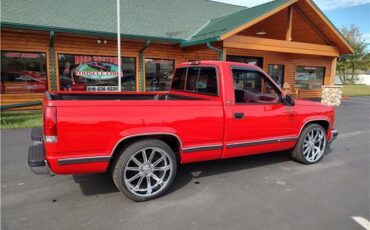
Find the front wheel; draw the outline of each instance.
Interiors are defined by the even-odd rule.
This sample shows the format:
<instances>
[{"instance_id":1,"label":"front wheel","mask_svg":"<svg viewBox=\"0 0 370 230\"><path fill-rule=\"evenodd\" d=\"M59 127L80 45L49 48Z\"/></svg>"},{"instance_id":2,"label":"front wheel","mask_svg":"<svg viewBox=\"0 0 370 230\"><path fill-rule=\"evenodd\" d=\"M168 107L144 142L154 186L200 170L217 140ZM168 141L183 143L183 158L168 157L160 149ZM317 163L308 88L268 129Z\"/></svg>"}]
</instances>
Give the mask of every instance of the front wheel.
<instances>
[{"instance_id":1,"label":"front wheel","mask_svg":"<svg viewBox=\"0 0 370 230\"><path fill-rule=\"evenodd\" d=\"M324 157L326 149L327 143L327 138L325 130L323 127L317 124L311 124L304 128L295 147L292 152L292 158L297 161L304 164L313 164L319 162Z\"/></svg>"},{"instance_id":2,"label":"front wheel","mask_svg":"<svg viewBox=\"0 0 370 230\"><path fill-rule=\"evenodd\" d=\"M171 148L165 143L156 139L147 139L145 140L137 141L124 148L113 169L113 180L120 191L128 197L136 201L144 201L156 198L164 194L166 190L170 187L176 174L177 167L177 163L175 155Z\"/></svg>"}]
</instances>

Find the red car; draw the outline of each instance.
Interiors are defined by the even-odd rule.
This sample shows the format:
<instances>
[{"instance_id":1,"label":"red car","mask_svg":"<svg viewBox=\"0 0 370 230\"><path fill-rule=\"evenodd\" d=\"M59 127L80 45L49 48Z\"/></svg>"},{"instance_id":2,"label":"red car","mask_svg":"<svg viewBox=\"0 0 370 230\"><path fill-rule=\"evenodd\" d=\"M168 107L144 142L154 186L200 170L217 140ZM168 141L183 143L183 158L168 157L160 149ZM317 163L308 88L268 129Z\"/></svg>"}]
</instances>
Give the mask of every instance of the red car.
<instances>
[{"instance_id":1,"label":"red car","mask_svg":"<svg viewBox=\"0 0 370 230\"><path fill-rule=\"evenodd\" d=\"M330 142L334 140L338 133L334 126L334 108L322 104L301 100L296 100L285 94L273 80L258 67L240 63L212 61L203 61L180 64L176 69L169 93L83 93L63 92L46 94L43 103L44 129L33 129L32 140L41 142L29 148L28 162L33 171L64 174L99 173L111 169L114 181L120 191L135 201L144 201L161 196L171 185L175 177L178 163L182 164L250 155L283 150L290 150L293 159L304 164L318 163L324 156Z\"/></svg>"}]
</instances>

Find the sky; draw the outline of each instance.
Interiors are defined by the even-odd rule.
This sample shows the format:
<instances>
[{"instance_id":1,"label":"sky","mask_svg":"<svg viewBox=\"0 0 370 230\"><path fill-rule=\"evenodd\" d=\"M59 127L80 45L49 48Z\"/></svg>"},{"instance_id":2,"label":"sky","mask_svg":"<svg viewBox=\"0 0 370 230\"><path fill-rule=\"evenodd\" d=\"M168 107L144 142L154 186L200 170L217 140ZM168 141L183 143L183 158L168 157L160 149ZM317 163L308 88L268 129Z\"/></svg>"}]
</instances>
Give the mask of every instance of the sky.
<instances>
[{"instance_id":1,"label":"sky","mask_svg":"<svg viewBox=\"0 0 370 230\"><path fill-rule=\"evenodd\" d=\"M335 26L339 28L343 26L347 26L348 27L354 24L358 26L364 38L369 43L368 48L369 50L370 46L370 0L313 0L320 8ZM213 0L215 1L244 6L251 7L265 3L272 0Z\"/></svg>"}]
</instances>

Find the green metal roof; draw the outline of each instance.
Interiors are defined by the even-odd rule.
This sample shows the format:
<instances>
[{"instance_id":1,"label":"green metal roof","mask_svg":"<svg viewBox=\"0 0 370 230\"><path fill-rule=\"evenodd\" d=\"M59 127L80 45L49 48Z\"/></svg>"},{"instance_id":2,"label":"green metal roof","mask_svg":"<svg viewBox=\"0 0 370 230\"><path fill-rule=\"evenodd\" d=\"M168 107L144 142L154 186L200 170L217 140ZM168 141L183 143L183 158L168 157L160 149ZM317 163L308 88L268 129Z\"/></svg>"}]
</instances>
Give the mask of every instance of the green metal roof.
<instances>
[{"instance_id":1,"label":"green metal roof","mask_svg":"<svg viewBox=\"0 0 370 230\"><path fill-rule=\"evenodd\" d=\"M122 35L130 38L136 38L153 39L178 42L184 41L211 19L245 9L245 7L238 6L205 0L121 0L121 31ZM57 32L67 32L88 34L115 35L117 30L116 27L116 0L24 0L2 0L2 6L1 23L3 27L10 27L30 29L53 30Z\"/></svg>"},{"instance_id":2,"label":"green metal roof","mask_svg":"<svg viewBox=\"0 0 370 230\"><path fill-rule=\"evenodd\" d=\"M205 40L211 42L220 40L220 36L227 32L232 30L242 25L247 23L252 20L261 16L290 1L291 0L276 0L268 3L256 6L251 8L247 8L227 15L212 19L200 30L189 39L186 41L182 42L182 46L186 46L199 44L204 43Z\"/></svg>"}]
</instances>

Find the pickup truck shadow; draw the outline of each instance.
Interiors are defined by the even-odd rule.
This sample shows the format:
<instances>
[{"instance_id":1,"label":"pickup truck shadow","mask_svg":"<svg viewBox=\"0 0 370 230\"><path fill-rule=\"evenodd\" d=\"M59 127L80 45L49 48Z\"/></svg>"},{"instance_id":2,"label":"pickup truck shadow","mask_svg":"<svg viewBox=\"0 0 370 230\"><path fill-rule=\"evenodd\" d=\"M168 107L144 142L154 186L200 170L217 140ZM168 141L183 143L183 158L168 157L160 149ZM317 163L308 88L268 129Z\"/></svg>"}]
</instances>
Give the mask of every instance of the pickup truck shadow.
<instances>
[{"instance_id":1,"label":"pickup truck shadow","mask_svg":"<svg viewBox=\"0 0 370 230\"><path fill-rule=\"evenodd\" d=\"M262 167L273 164L277 164L283 162L291 160L289 152L285 151L278 152L274 152L250 156L211 161L181 165L180 166L178 173L173 185L166 194L168 194L180 189L190 182L199 183L195 180L198 178L202 178L215 175L227 173L243 170L254 169L252 168Z\"/></svg>"},{"instance_id":2,"label":"pickup truck shadow","mask_svg":"<svg viewBox=\"0 0 370 230\"><path fill-rule=\"evenodd\" d=\"M179 165L179 169L173 185L169 190L167 194L177 191L189 183L197 178L201 178L209 176L254 168L259 167L263 167L267 165L276 164L281 162L290 161L289 153L285 151L280 152L276 152L258 155L221 160L210 161L183 165ZM102 174L74 175L73 176L74 181L79 184L83 195L87 196L100 195L119 192L113 181L110 173L106 173Z\"/></svg>"}]
</instances>

